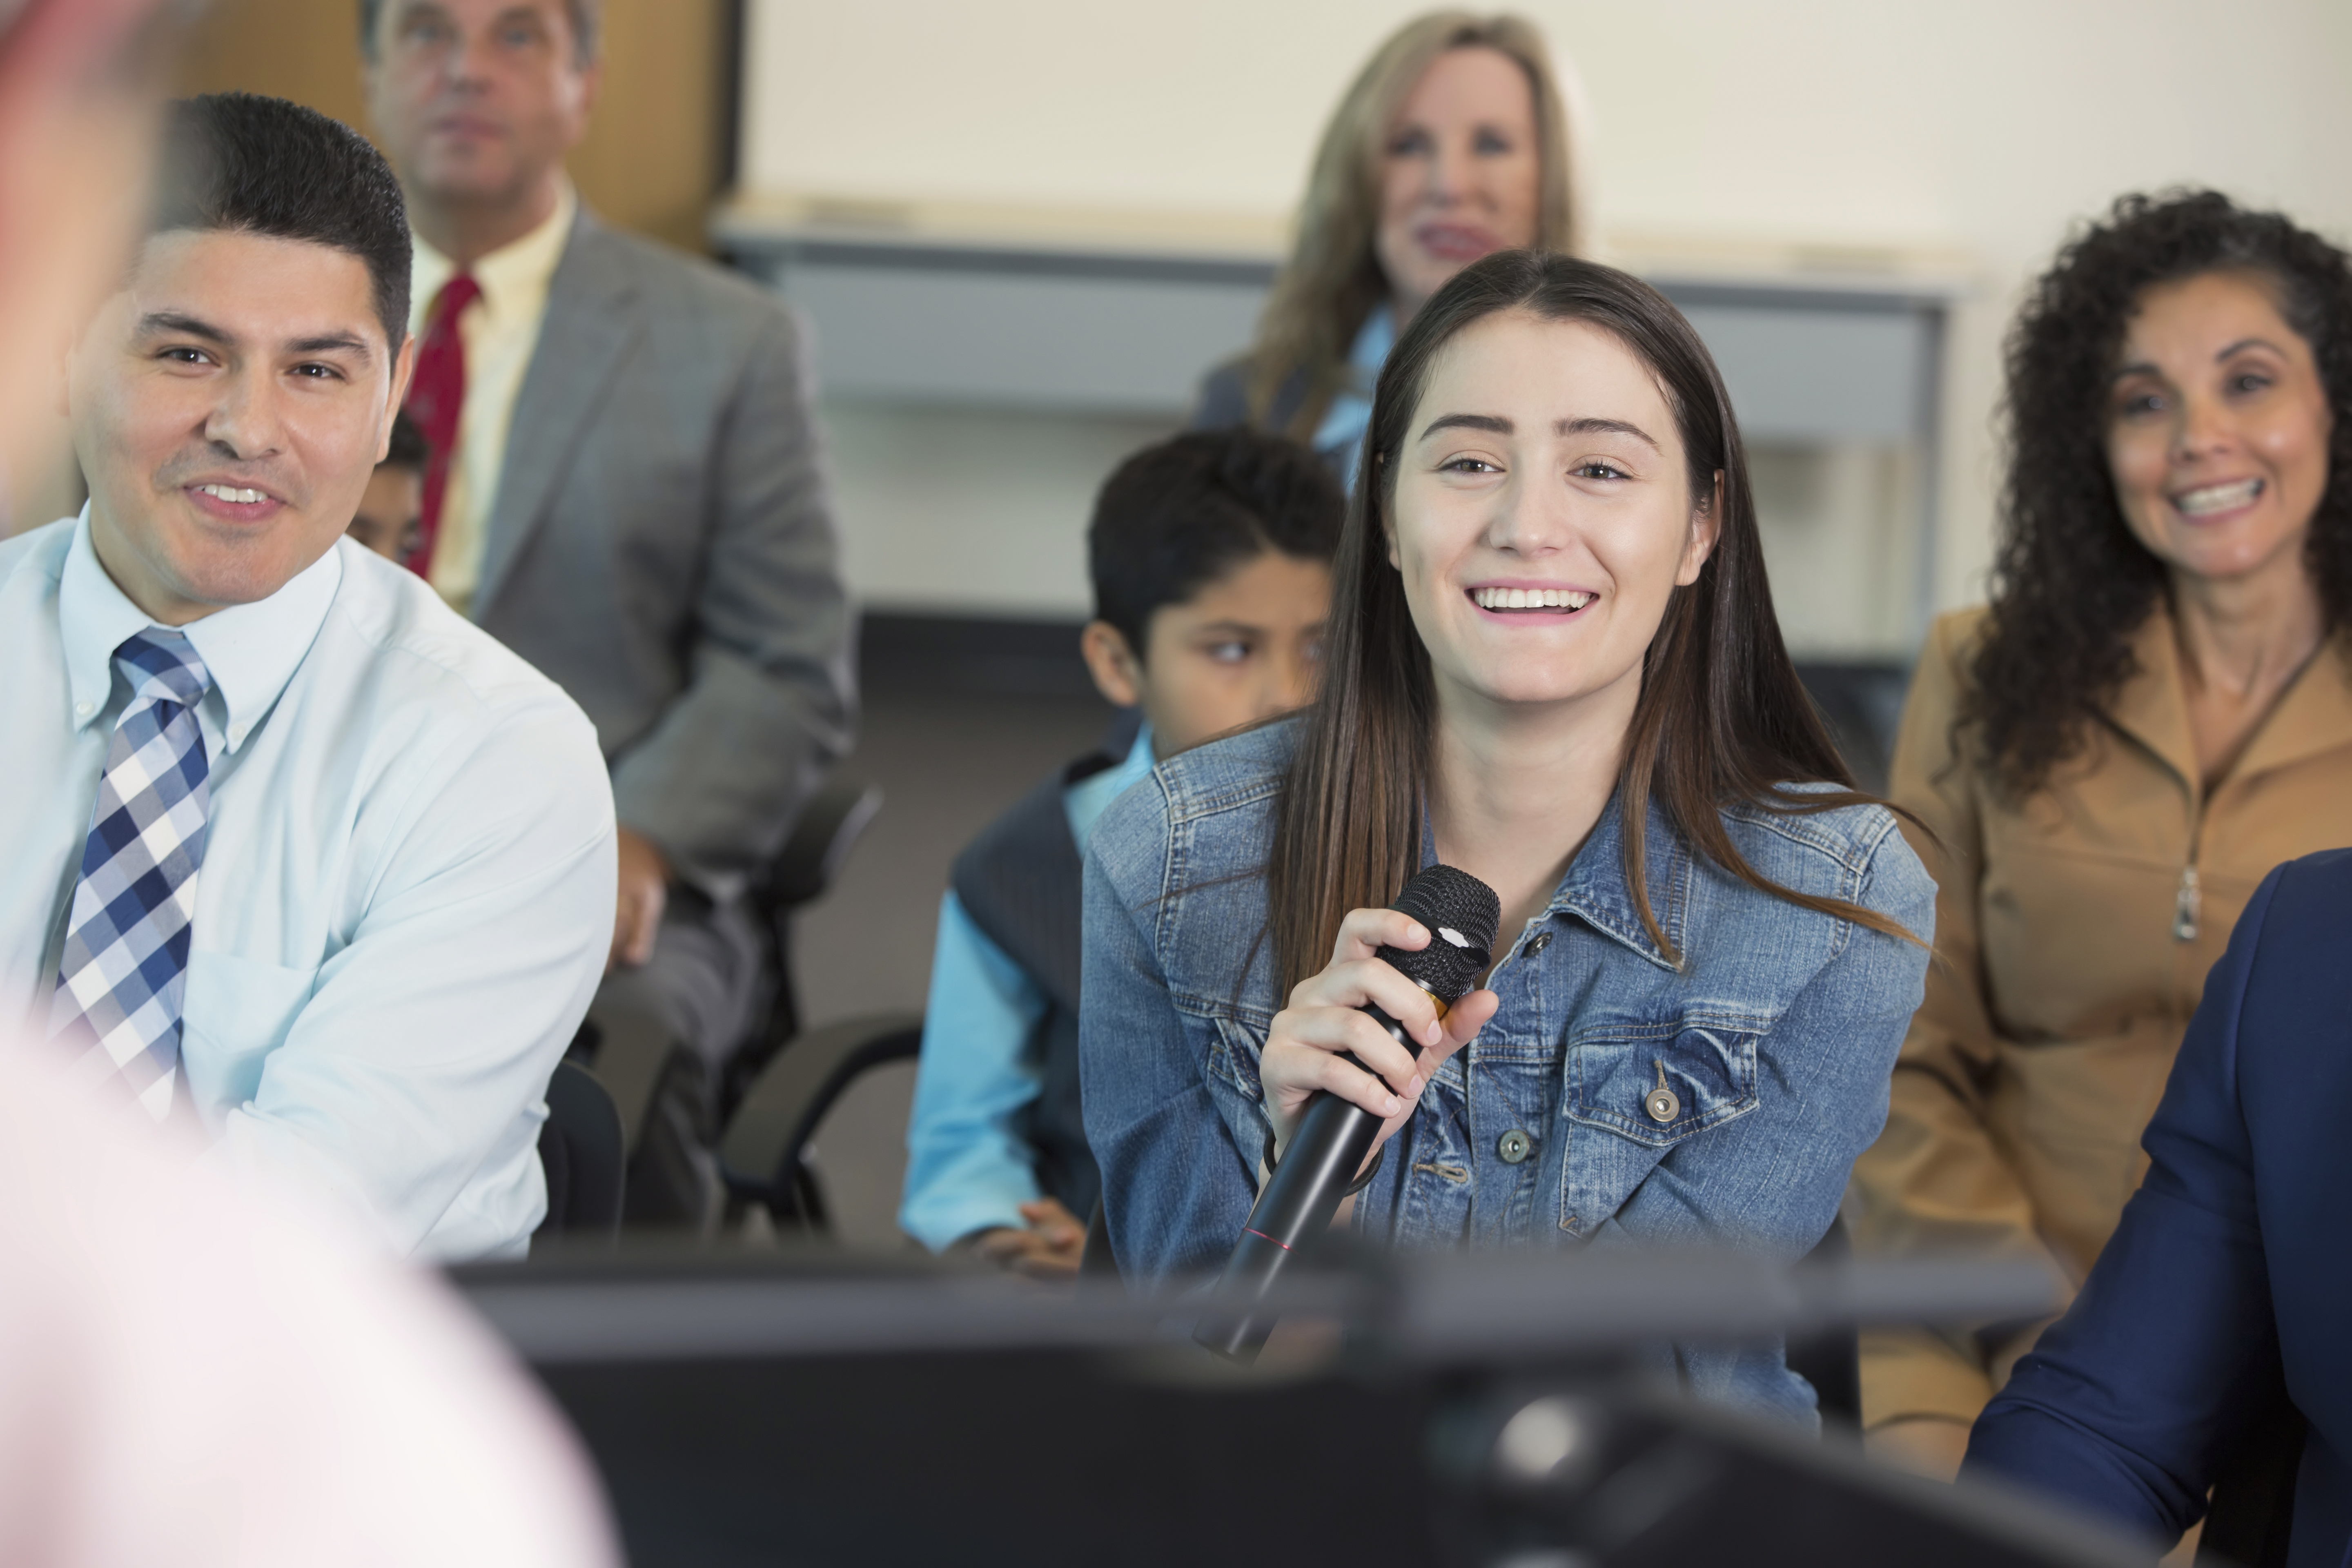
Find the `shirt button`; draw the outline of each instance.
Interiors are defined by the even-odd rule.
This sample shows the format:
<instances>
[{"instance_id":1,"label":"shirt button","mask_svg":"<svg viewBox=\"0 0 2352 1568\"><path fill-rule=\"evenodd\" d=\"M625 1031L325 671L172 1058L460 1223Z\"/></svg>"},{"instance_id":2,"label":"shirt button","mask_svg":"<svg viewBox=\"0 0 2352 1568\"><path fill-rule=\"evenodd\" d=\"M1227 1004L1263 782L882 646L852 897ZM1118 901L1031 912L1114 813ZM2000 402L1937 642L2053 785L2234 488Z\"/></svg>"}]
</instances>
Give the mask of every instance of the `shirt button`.
<instances>
[{"instance_id":1,"label":"shirt button","mask_svg":"<svg viewBox=\"0 0 2352 1568\"><path fill-rule=\"evenodd\" d=\"M1524 950L1524 956L1531 957L1544 951L1552 940L1550 931L1542 931L1534 936L1527 944Z\"/></svg>"},{"instance_id":2,"label":"shirt button","mask_svg":"<svg viewBox=\"0 0 2352 1568\"><path fill-rule=\"evenodd\" d=\"M1497 1153L1506 1163L1515 1165L1524 1162L1532 1151L1533 1140L1525 1130L1514 1129L1503 1134L1497 1142Z\"/></svg>"},{"instance_id":3,"label":"shirt button","mask_svg":"<svg viewBox=\"0 0 2352 1568\"><path fill-rule=\"evenodd\" d=\"M87 700L76 703L75 710L78 716L87 717L94 710L94 704Z\"/></svg>"},{"instance_id":4,"label":"shirt button","mask_svg":"<svg viewBox=\"0 0 2352 1568\"><path fill-rule=\"evenodd\" d=\"M231 745L240 745L247 731L242 724L231 726L227 731L227 738Z\"/></svg>"}]
</instances>

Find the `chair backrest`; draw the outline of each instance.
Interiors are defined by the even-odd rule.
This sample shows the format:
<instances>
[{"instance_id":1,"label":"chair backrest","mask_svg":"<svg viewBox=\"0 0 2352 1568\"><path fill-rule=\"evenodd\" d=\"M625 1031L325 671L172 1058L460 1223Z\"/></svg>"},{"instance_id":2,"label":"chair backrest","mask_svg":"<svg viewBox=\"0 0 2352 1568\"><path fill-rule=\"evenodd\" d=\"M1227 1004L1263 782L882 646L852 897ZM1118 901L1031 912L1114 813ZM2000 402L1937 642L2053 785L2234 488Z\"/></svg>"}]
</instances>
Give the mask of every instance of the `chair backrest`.
<instances>
[{"instance_id":1,"label":"chair backrest","mask_svg":"<svg viewBox=\"0 0 2352 1568\"><path fill-rule=\"evenodd\" d=\"M770 921L814 900L826 890L853 847L883 804L883 792L878 784L838 778L828 783L809 800L784 845L750 890L754 910Z\"/></svg>"},{"instance_id":2,"label":"chair backrest","mask_svg":"<svg viewBox=\"0 0 2352 1568\"><path fill-rule=\"evenodd\" d=\"M1807 1336L1791 1338L1784 1348L1787 1365L1812 1384L1822 1419L1858 1432L1861 1426L1859 1330L1853 1323L1841 1323ZM1850 1235L1841 1215L1834 1218L1827 1234L1796 1267L1835 1268L1850 1261L1853 1251Z\"/></svg>"},{"instance_id":3,"label":"chair backrest","mask_svg":"<svg viewBox=\"0 0 2352 1568\"><path fill-rule=\"evenodd\" d=\"M845 1020L797 1037L749 1088L720 1139L720 1171L734 1198L765 1204L775 1219L824 1229L823 1206L802 1163L810 1142L827 1111L857 1077L874 1068L919 1056L921 1038L921 1015L891 1013Z\"/></svg>"},{"instance_id":4,"label":"chair backrest","mask_svg":"<svg viewBox=\"0 0 2352 1568\"><path fill-rule=\"evenodd\" d=\"M558 1064L545 1092L549 1115L540 1132L539 1150L548 1185L550 1207L534 1238L553 1235L615 1237L620 1225L625 1175L624 1131L613 1097L587 1070L568 1060Z\"/></svg>"},{"instance_id":5,"label":"chair backrest","mask_svg":"<svg viewBox=\"0 0 2352 1568\"><path fill-rule=\"evenodd\" d=\"M2214 1480L2197 1562L2226 1562L2245 1568L2284 1568L2289 1558L2299 1470L2308 1436L2308 1421L2291 1399L2281 1365L2274 1360L2254 1375L2259 1384L2245 1401L2247 1414L2240 1428L2243 1434Z\"/></svg>"},{"instance_id":6,"label":"chair backrest","mask_svg":"<svg viewBox=\"0 0 2352 1568\"><path fill-rule=\"evenodd\" d=\"M1080 1259L1079 1271L1082 1278L1117 1281L1121 1279L1113 1252L1103 1199L1098 1196L1093 1208Z\"/></svg>"},{"instance_id":7,"label":"chair backrest","mask_svg":"<svg viewBox=\"0 0 2352 1568\"><path fill-rule=\"evenodd\" d=\"M769 982L767 1012L738 1047L729 1081L722 1089L722 1109L730 1111L751 1079L785 1043L798 1034L803 1025L790 944L793 912L821 897L835 879L852 849L880 810L884 796L879 785L838 778L827 784L807 803L782 848L747 889L745 897L761 943L761 956Z\"/></svg>"}]
</instances>

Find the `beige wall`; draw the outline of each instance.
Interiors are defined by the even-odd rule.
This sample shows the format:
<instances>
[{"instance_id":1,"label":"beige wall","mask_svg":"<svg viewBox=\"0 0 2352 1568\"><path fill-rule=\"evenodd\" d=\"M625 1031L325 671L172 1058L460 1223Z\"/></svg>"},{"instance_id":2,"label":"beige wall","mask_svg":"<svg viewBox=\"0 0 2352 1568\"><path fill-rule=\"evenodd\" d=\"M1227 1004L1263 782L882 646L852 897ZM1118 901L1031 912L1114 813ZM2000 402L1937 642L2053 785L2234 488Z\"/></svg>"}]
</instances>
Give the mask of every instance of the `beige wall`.
<instances>
[{"instance_id":1,"label":"beige wall","mask_svg":"<svg viewBox=\"0 0 2352 1568\"><path fill-rule=\"evenodd\" d=\"M2208 181L2339 236L2351 230L2352 8L2336 0L1524 0L1561 53L1576 58L1594 116L1598 210L1606 234L1961 247L1980 263L1981 287L1958 312L1949 374L1938 597L1948 604L1977 596L1989 554L1999 337L2022 281L2046 260L2068 224L2128 187ZM1321 118L1376 39L1419 6L1401 0L1006 0L982 6L957 0L749 0L745 182L871 195L1281 212L1295 199Z\"/></svg>"},{"instance_id":2,"label":"beige wall","mask_svg":"<svg viewBox=\"0 0 2352 1568\"><path fill-rule=\"evenodd\" d=\"M572 158L572 171L586 199L612 221L695 248L702 247L702 219L718 177L721 112L718 95L725 67L720 56L723 0L606 0L604 82L589 138ZM242 89L294 99L366 130L355 43L356 0L213 0L191 40L180 76L189 91Z\"/></svg>"}]
</instances>

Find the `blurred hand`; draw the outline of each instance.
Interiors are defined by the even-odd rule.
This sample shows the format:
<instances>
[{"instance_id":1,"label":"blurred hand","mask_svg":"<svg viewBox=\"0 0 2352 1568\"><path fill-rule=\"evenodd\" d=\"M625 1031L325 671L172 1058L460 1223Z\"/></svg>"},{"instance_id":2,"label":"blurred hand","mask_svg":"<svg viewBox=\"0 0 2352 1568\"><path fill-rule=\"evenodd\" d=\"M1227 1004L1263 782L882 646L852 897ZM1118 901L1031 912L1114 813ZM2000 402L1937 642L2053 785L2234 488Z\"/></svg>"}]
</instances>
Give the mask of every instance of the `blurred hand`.
<instances>
[{"instance_id":1,"label":"blurred hand","mask_svg":"<svg viewBox=\"0 0 2352 1568\"><path fill-rule=\"evenodd\" d=\"M1026 1228L999 1227L982 1232L973 1245L978 1255L1015 1272L1041 1279L1069 1279L1077 1273L1087 1237L1087 1226L1056 1199L1047 1197L1019 1206Z\"/></svg>"},{"instance_id":2,"label":"blurred hand","mask_svg":"<svg viewBox=\"0 0 2352 1568\"><path fill-rule=\"evenodd\" d=\"M618 885L616 918L606 971L620 966L639 967L651 958L666 905L670 869L662 853L648 839L624 826L618 829Z\"/></svg>"},{"instance_id":3,"label":"blurred hand","mask_svg":"<svg viewBox=\"0 0 2352 1568\"><path fill-rule=\"evenodd\" d=\"M1373 953L1383 944L1412 952L1426 946L1433 935L1403 912L1381 909L1352 910L1343 921L1328 967L1294 988L1287 1006L1274 1018L1259 1068L1265 1104L1276 1131L1277 1154L1286 1145L1301 1111L1315 1091L1328 1091L1384 1119L1376 1149L1412 1115L1423 1088L1444 1061L1475 1037L1500 1004L1493 991L1476 990L1458 1000L1441 1022L1432 995ZM1404 1025L1418 1051L1399 1044L1360 1007L1369 1001ZM1348 1051L1374 1070L1369 1074L1342 1058Z\"/></svg>"},{"instance_id":4,"label":"blurred hand","mask_svg":"<svg viewBox=\"0 0 2352 1568\"><path fill-rule=\"evenodd\" d=\"M1969 1424L1943 1416L1914 1416L1895 1419L1869 1430L1864 1436L1865 1451L1875 1459L1948 1483L1957 1479L1966 1451L1971 1429Z\"/></svg>"}]
</instances>

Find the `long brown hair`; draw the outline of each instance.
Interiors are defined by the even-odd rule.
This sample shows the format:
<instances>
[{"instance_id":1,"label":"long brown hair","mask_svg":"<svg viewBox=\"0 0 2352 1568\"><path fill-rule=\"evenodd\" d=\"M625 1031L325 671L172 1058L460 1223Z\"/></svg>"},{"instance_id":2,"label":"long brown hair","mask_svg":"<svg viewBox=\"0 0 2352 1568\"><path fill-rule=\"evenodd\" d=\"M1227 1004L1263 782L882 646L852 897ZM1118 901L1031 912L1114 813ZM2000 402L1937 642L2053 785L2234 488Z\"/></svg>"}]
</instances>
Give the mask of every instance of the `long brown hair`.
<instances>
[{"instance_id":1,"label":"long brown hair","mask_svg":"<svg viewBox=\"0 0 2352 1568\"><path fill-rule=\"evenodd\" d=\"M1644 823L1653 800L1685 843L1741 881L1796 905L1916 942L1901 925L1856 903L1801 893L1768 879L1738 852L1719 813L1738 801L1780 813L1806 814L1876 802L1858 791L1788 657L1773 611L1741 440L1723 383L1704 344L1681 313L1653 288L1617 269L1561 255L1523 250L1494 254L1460 272L1425 305L1394 347L1379 378L1367 439L1365 479L1353 496L1338 557L1323 689L1307 714L1283 785L1267 868L1269 921L1283 992L1324 967L1347 911L1386 904L1419 863L1421 814L1428 796L1437 709L1431 664L1387 549L1401 453L1434 358L1465 328L1496 312L1520 310L1545 321L1580 321L1611 332L1645 363L1669 397L1686 454L1692 495L1721 498L1718 541L1694 584L1675 588L1647 651L1617 786L1628 887L1651 941L1678 961L1646 896ZM1796 795L1777 787L1792 782L1833 786Z\"/></svg>"},{"instance_id":2,"label":"long brown hair","mask_svg":"<svg viewBox=\"0 0 2352 1568\"><path fill-rule=\"evenodd\" d=\"M1305 440L1316 431L1341 384L1352 342L1373 310L1385 306L1391 291L1374 252L1381 205L1381 163L1394 121L1428 67L1449 49L1491 47L1516 61L1528 75L1534 106L1539 167L1538 247L1577 255L1586 249L1584 191L1577 163L1585 151L1575 78L1554 72L1539 29L1521 16L1446 10L1411 19L1385 40L1352 82L1324 129L1300 208L1293 248L1268 297L1250 353L1247 394L1252 422L1263 425L1284 384L1296 374L1305 377L1305 398L1284 432Z\"/></svg>"}]
</instances>

